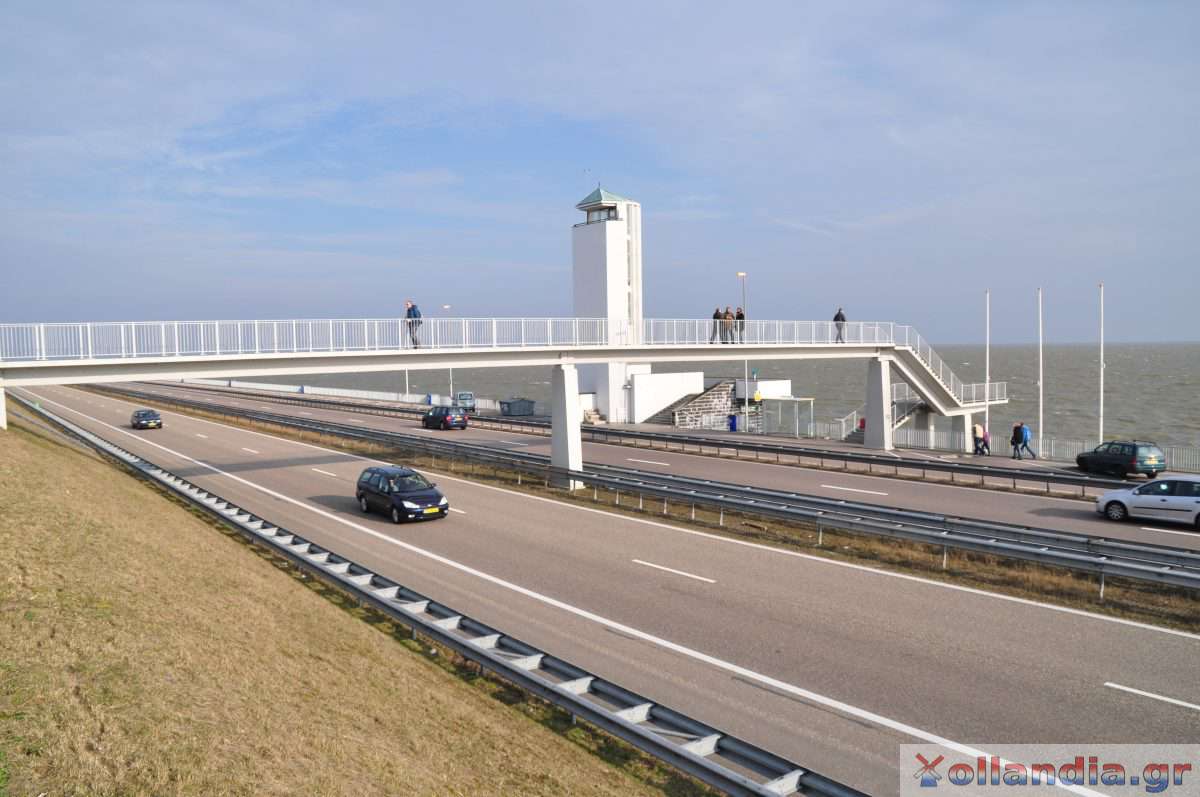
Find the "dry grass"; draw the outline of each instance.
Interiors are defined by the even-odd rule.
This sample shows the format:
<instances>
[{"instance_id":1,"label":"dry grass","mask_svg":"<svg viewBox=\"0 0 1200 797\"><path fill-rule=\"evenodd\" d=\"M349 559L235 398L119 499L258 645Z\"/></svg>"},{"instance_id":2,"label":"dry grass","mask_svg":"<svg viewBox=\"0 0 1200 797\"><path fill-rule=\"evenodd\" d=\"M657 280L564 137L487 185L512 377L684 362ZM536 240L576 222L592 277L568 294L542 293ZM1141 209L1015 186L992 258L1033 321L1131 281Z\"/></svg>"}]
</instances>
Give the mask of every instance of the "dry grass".
<instances>
[{"instance_id":1,"label":"dry grass","mask_svg":"<svg viewBox=\"0 0 1200 797\"><path fill-rule=\"evenodd\" d=\"M588 489L574 494L545 486L543 476L481 466L434 457L411 450L340 437L299 431L290 427L251 421L240 417L176 406L177 411L334 448L446 472L563 500L572 500L600 506L616 513L650 516L682 525L699 526L726 535L839 559L1038 601L1057 604L1183 630L1200 631L1200 596L1195 591L1118 578L1107 578L1104 601L1100 599L1098 577L1030 562L951 550L944 569L942 548L827 529L820 535L813 526L733 513L722 514L701 506L670 504L664 514L661 499L647 499L639 510L636 496L625 495L617 507L615 493Z\"/></svg>"},{"instance_id":2,"label":"dry grass","mask_svg":"<svg viewBox=\"0 0 1200 797\"><path fill-rule=\"evenodd\" d=\"M591 728L571 725L570 718L413 641L382 616L361 609L327 586L303 578L270 557L99 459L64 446L45 432L18 418L0 444L0 795L73 794L516 794L529 795L704 794L704 789Z\"/></svg>"}]
</instances>

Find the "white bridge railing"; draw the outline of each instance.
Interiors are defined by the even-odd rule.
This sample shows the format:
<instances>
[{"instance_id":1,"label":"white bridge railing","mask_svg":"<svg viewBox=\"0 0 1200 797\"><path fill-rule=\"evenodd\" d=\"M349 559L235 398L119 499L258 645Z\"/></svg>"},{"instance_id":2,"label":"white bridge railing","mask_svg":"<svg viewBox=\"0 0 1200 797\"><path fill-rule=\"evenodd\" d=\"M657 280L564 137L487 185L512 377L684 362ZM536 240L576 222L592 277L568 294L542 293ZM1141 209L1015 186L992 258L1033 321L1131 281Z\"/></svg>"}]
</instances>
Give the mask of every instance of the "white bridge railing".
<instances>
[{"instance_id":1,"label":"white bridge railing","mask_svg":"<svg viewBox=\"0 0 1200 797\"><path fill-rule=\"evenodd\" d=\"M985 385L962 383L923 338L910 326L881 322L794 321L782 320L645 319L640 329L595 318L388 318L370 319L241 320L0 324L0 362L163 357L182 357L334 352L392 351L418 348L453 349L601 346L762 345L799 346L855 345L904 347L910 349L946 389L964 404L984 403ZM1006 400L1006 383L990 384L991 401Z\"/></svg>"}]
</instances>

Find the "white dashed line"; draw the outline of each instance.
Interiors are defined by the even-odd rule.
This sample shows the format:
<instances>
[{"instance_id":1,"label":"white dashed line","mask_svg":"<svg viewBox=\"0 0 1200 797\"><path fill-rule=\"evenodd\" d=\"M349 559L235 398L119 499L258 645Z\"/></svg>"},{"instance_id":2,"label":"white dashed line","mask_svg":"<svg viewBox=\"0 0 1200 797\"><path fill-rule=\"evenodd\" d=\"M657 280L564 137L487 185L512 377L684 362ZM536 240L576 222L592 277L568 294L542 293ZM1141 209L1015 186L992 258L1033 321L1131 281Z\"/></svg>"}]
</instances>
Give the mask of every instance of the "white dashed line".
<instances>
[{"instance_id":1,"label":"white dashed line","mask_svg":"<svg viewBox=\"0 0 1200 797\"><path fill-rule=\"evenodd\" d=\"M670 463L665 462L653 461L641 459L631 458L627 458L627 461L647 464L670 467Z\"/></svg>"},{"instance_id":2,"label":"white dashed line","mask_svg":"<svg viewBox=\"0 0 1200 797\"><path fill-rule=\"evenodd\" d=\"M465 511L454 507L449 507L449 511L461 514L467 514Z\"/></svg>"},{"instance_id":3,"label":"white dashed line","mask_svg":"<svg viewBox=\"0 0 1200 797\"><path fill-rule=\"evenodd\" d=\"M208 437L207 435L200 433L195 433L195 436L201 438L207 439Z\"/></svg>"},{"instance_id":4,"label":"white dashed line","mask_svg":"<svg viewBox=\"0 0 1200 797\"><path fill-rule=\"evenodd\" d=\"M499 442L508 444L516 446L521 446L523 447L531 445L529 443L521 442L510 440L496 440Z\"/></svg>"},{"instance_id":5,"label":"white dashed line","mask_svg":"<svg viewBox=\"0 0 1200 797\"><path fill-rule=\"evenodd\" d=\"M258 451L250 448L242 447L241 451L242 450L253 454L259 454L262 453Z\"/></svg>"},{"instance_id":6,"label":"white dashed line","mask_svg":"<svg viewBox=\"0 0 1200 797\"><path fill-rule=\"evenodd\" d=\"M1149 527L1140 527L1140 530L1161 533L1190 536L1194 537L1197 535L1192 532L1173 530L1162 529Z\"/></svg>"},{"instance_id":7,"label":"white dashed line","mask_svg":"<svg viewBox=\"0 0 1200 797\"><path fill-rule=\"evenodd\" d=\"M820 486L827 489L839 490L880 496L888 496L887 492L855 488L825 484L821 484Z\"/></svg>"},{"instance_id":8,"label":"white dashed line","mask_svg":"<svg viewBox=\"0 0 1200 797\"><path fill-rule=\"evenodd\" d=\"M1104 686L1118 690L1142 696L1190 709L1200 712L1200 705L1195 704L1145 691L1110 682L1106 682Z\"/></svg>"},{"instance_id":9,"label":"white dashed line","mask_svg":"<svg viewBox=\"0 0 1200 797\"><path fill-rule=\"evenodd\" d=\"M315 472L335 478L339 478L337 474L316 468L310 468Z\"/></svg>"},{"instance_id":10,"label":"white dashed line","mask_svg":"<svg viewBox=\"0 0 1200 797\"><path fill-rule=\"evenodd\" d=\"M645 566L689 578L708 583L716 583L715 580L667 567L660 565L637 559L633 559L632 562Z\"/></svg>"}]
</instances>

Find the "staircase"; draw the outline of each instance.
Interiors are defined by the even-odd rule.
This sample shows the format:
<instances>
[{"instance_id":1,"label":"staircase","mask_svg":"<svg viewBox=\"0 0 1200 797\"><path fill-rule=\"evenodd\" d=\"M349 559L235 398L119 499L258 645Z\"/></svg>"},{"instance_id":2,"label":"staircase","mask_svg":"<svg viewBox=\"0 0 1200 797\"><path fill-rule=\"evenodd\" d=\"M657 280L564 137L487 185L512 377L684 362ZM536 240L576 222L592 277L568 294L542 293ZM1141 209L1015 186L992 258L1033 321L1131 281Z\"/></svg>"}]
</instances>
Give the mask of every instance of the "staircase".
<instances>
[{"instance_id":1,"label":"staircase","mask_svg":"<svg viewBox=\"0 0 1200 797\"><path fill-rule=\"evenodd\" d=\"M892 387L892 424L893 430L898 429L920 411L930 409L927 403L905 383L894 383ZM865 416L865 404L843 420L853 419L852 430L842 439L846 442L861 444L865 441L865 430L859 427L858 420Z\"/></svg>"},{"instance_id":2,"label":"staircase","mask_svg":"<svg viewBox=\"0 0 1200 797\"><path fill-rule=\"evenodd\" d=\"M602 425L606 422L603 416L595 409L587 409L583 411L582 418L582 423L586 425Z\"/></svg>"},{"instance_id":3,"label":"staircase","mask_svg":"<svg viewBox=\"0 0 1200 797\"><path fill-rule=\"evenodd\" d=\"M705 416L727 415L735 411L734 393L736 384L734 379L721 381L673 410L671 424L679 428L698 428L705 422Z\"/></svg>"},{"instance_id":4,"label":"staircase","mask_svg":"<svg viewBox=\"0 0 1200 797\"><path fill-rule=\"evenodd\" d=\"M667 425L674 425L675 418L673 414L703 394L698 393L696 394L688 394L661 410L647 418L644 422L649 423Z\"/></svg>"}]
</instances>

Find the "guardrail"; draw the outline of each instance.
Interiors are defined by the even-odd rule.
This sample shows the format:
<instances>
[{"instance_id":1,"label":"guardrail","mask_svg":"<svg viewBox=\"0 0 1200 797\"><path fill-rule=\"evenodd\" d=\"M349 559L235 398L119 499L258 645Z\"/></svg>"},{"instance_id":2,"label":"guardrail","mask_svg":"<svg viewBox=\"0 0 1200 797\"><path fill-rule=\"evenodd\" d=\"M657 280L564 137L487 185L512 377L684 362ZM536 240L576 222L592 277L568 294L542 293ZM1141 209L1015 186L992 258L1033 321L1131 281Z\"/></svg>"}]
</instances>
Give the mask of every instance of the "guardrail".
<instances>
[{"instance_id":1,"label":"guardrail","mask_svg":"<svg viewBox=\"0 0 1200 797\"><path fill-rule=\"evenodd\" d=\"M406 626L521 688L727 794L772 797L801 793L845 797L859 797L863 793L593 674L584 669L470 617L271 522L146 460L17 395L16 400L97 449L131 466L141 474L237 529L244 535Z\"/></svg>"},{"instance_id":2,"label":"guardrail","mask_svg":"<svg viewBox=\"0 0 1200 797\"><path fill-rule=\"evenodd\" d=\"M942 547L944 551L961 549L1096 574L1103 598L1106 576L1115 576L1200 590L1200 553L1168 546L1147 545L1022 526L770 490L689 477L673 476L611 466L590 465L587 470L563 472L552 469L546 455L498 450L476 444L438 440L408 434L227 407L193 400L117 389L117 393L304 430L384 444L413 451L532 473L549 484L552 476L616 492L618 504L621 492L639 496L639 508L644 508L645 497L692 505L693 518L697 507L707 507L722 513L730 511L814 524L820 534L826 529L839 529Z\"/></svg>"},{"instance_id":3,"label":"guardrail","mask_svg":"<svg viewBox=\"0 0 1200 797\"><path fill-rule=\"evenodd\" d=\"M953 480L960 476L978 477L981 485L989 479L1010 481L1015 489L1017 483L1044 484L1048 493L1054 485L1079 487L1081 496L1086 496L1087 489L1104 490L1128 487L1138 483L1081 473L949 462L927 459L918 459L863 452L830 450L784 443L775 444L728 437L709 437L586 425L581 427L583 438L590 442L638 445L638 441L666 444L665 451L674 443L682 453L733 451L740 457L742 453L752 454L756 460L769 455L777 464L793 457L797 462L812 461L823 467L829 462L867 465L867 473L919 472L923 477L930 472L951 474ZM284 394L206 386L201 391L266 398L277 403L332 409L385 416L420 417L422 410L341 400L313 398L306 395ZM548 422L489 416L472 416L472 422L480 427L548 434L552 431ZM162 394L147 393L106 385L105 390L135 394L143 398L163 398Z\"/></svg>"}]
</instances>

